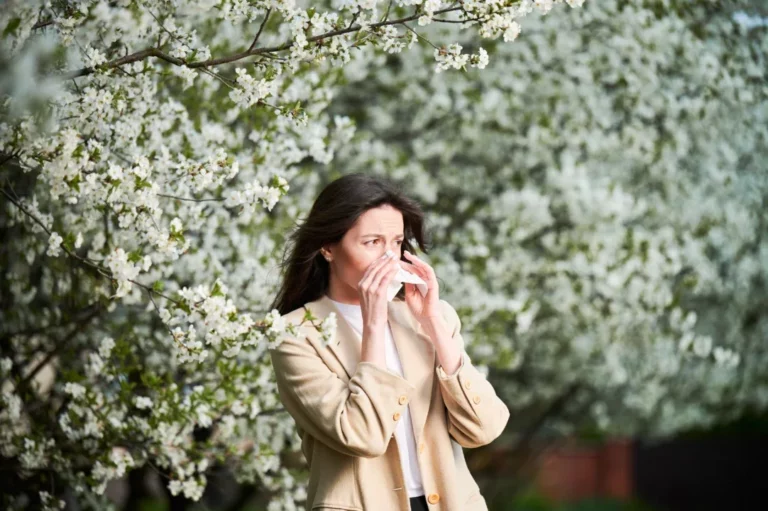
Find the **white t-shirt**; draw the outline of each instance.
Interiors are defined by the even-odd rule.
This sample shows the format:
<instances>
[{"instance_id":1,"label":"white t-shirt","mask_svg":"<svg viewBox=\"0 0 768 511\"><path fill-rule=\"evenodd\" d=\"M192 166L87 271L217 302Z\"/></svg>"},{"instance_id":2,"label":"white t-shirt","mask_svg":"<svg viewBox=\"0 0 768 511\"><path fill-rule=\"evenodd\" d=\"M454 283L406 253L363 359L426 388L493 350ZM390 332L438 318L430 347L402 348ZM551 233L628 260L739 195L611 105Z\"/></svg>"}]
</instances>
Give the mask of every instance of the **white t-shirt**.
<instances>
[{"instance_id":1,"label":"white t-shirt","mask_svg":"<svg viewBox=\"0 0 768 511\"><path fill-rule=\"evenodd\" d=\"M413 432L410 410L410 405L406 405L402 414L395 427L395 433L407 491L409 498L424 495L424 492L420 470L418 465L416 444ZM358 340L361 344L363 327L362 312L360 305L347 304L331 300L343 314L344 318L358 335ZM403 377L404 375L402 367L390 327L388 322L385 332L385 352L387 368Z\"/></svg>"}]
</instances>

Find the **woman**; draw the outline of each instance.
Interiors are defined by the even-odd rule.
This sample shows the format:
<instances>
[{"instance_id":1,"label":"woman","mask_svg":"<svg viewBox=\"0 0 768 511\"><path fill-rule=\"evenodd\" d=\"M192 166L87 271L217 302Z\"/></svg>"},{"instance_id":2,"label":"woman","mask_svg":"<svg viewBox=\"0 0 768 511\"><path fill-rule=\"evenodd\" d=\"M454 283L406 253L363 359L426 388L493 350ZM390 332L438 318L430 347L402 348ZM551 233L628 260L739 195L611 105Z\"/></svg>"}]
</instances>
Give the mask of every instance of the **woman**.
<instances>
[{"instance_id":1,"label":"woman","mask_svg":"<svg viewBox=\"0 0 768 511\"><path fill-rule=\"evenodd\" d=\"M462 447L473 448L490 443L502 433L510 413L483 374L475 368L464 350L459 317L453 307L440 298L434 269L412 254L411 238L425 251L423 214L418 205L385 180L353 173L329 184L318 196L305 221L292 236L292 246L284 263L285 276L274 306L289 323L301 324L306 336L289 337L270 351L280 399L296 423L310 471L306 509L385 511L432 510L451 511L487 511L487 505L465 463ZM398 265L427 282L426 294L422 295L415 284L406 283L389 302L386 292ZM330 313L336 313L337 327L334 342L325 343L317 327Z\"/></svg>"}]
</instances>

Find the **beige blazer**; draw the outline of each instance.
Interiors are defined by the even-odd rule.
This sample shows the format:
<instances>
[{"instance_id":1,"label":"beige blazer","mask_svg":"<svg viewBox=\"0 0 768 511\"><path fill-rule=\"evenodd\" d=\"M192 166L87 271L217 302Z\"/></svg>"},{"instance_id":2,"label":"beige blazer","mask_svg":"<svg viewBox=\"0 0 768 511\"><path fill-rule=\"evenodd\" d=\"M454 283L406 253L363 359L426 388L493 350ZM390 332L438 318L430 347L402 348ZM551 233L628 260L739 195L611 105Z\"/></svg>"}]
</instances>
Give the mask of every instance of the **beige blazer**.
<instances>
[{"instance_id":1,"label":"beige blazer","mask_svg":"<svg viewBox=\"0 0 768 511\"><path fill-rule=\"evenodd\" d=\"M428 506L435 511L487 511L487 504L466 464L462 449L486 445L498 437L506 426L510 412L483 374L472 364L464 348L459 318L454 308L444 300L440 300L444 316L452 330L452 338L462 349L462 365L454 375L448 376L439 364L434 347L404 301L396 298L388 304L388 318L405 377L371 362L360 362L360 341L340 311L327 295L304 305L321 322L331 311L337 315L336 343L325 346L317 330L307 321L301 329L308 336L300 341L290 336L270 351L280 399L295 422L302 441L302 450L310 469L306 510L409 511L410 506L394 432L405 406L410 406L419 464ZM301 324L306 311L300 307L284 316L289 323Z\"/></svg>"}]
</instances>

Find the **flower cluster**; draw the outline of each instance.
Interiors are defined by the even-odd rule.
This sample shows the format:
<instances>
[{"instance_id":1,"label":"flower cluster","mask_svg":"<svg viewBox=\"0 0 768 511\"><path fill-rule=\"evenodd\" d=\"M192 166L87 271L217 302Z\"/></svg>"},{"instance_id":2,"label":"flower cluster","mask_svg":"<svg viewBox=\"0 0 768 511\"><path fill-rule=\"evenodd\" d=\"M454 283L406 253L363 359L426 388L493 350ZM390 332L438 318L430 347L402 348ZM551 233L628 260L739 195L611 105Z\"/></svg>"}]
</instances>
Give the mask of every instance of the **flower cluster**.
<instances>
[{"instance_id":1,"label":"flower cluster","mask_svg":"<svg viewBox=\"0 0 768 511\"><path fill-rule=\"evenodd\" d=\"M477 54L462 54L462 45L455 43L446 48L438 48L434 50L435 59L437 63L434 71L439 72L452 68L466 70L466 64L482 69L486 67L489 61L488 53L482 48L479 49Z\"/></svg>"}]
</instances>

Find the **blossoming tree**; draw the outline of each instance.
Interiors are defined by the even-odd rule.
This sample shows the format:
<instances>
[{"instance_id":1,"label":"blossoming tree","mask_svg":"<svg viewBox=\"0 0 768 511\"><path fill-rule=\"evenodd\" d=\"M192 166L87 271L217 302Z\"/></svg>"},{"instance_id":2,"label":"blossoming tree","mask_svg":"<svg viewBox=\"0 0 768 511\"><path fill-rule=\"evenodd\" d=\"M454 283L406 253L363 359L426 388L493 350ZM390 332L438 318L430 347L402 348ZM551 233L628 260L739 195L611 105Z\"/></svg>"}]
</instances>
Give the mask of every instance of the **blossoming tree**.
<instances>
[{"instance_id":1,"label":"blossoming tree","mask_svg":"<svg viewBox=\"0 0 768 511\"><path fill-rule=\"evenodd\" d=\"M3 505L62 508L69 499L83 508L105 509L105 484L135 468L149 465L164 477L169 493L197 500L205 489L210 465L226 462L241 483L256 481L276 494L269 509L295 509L304 489L281 463L279 454L295 440L292 421L280 408L265 351L283 336L300 333L265 308L273 291L277 246L318 185L317 174L304 172L308 160L326 165L354 133L349 117L329 115L327 108L346 79L343 69L356 61L406 51L431 72L486 67L490 55L480 46L468 54L455 38L423 42L421 32L436 24L448 26L482 44L515 40L526 14L551 11L557 0L422 2L413 0L312 2L311 7L288 0L67 0L61 1L11 0L0 13L2 76L0 118L0 177L2 248L0 449L3 459ZM566 0L573 7L584 0Z\"/></svg>"},{"instance_id":2,"label":"blossoming tree","mask_svg":"<svg viewBox=\"0 0 768 511\"><path fill-rule=\"evenodd\" d=\"M436 248L430 255L449 301L459 307L473 363L487 365L510 406L522 418L520 439L543 430L556 435L588 429L611 434L661 436L734 418L748 409L763 411L768 405L766 378L768 326L768 88L768 14L764 2L606 1L588 3L578 11L528 19L518 43L494 47L492 61L482 73L438 75L424 71L424 62L393 55L389 65L365 59L344 70L350 84L331 106L333 112L353 117L358 132L333 161L338 169L366 169L400 179L431 211ZM452 37L451 27L441 27L421 37ZM457 39L469 49L477 42Z\"/></svg>"}]
</instances>

